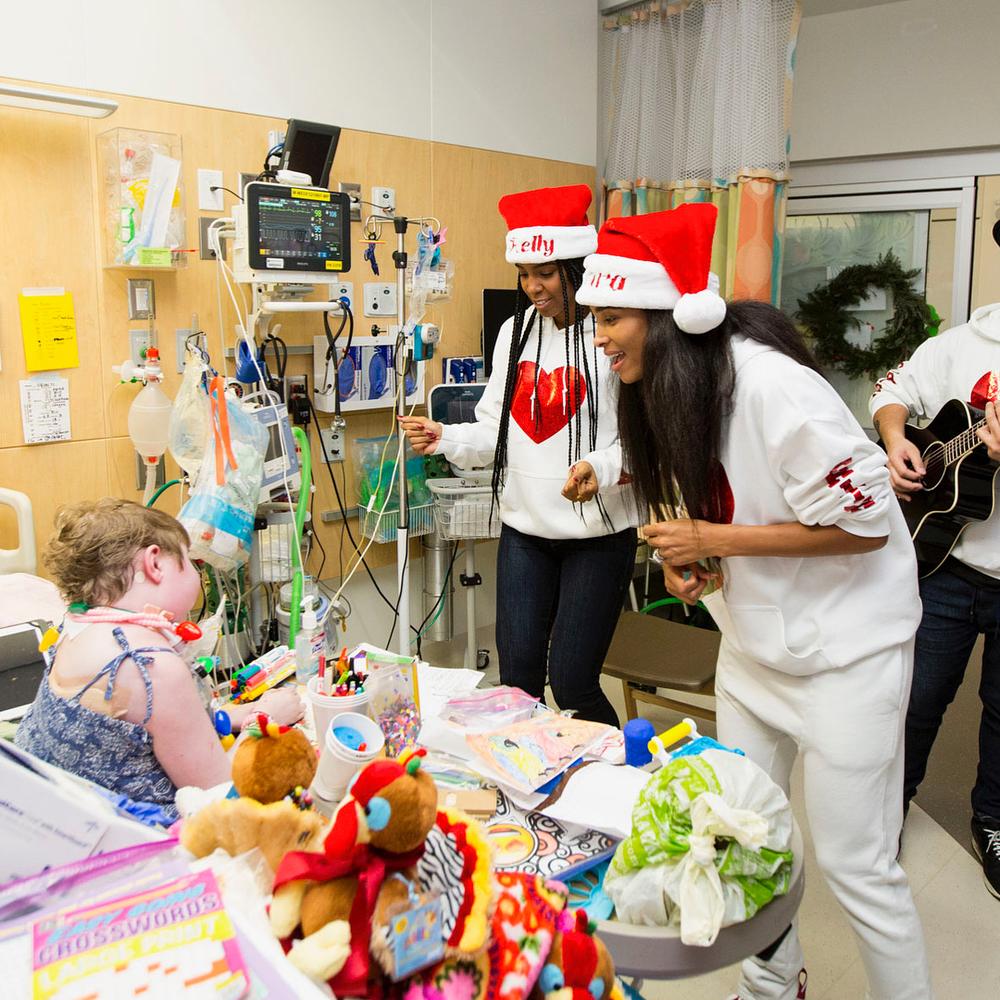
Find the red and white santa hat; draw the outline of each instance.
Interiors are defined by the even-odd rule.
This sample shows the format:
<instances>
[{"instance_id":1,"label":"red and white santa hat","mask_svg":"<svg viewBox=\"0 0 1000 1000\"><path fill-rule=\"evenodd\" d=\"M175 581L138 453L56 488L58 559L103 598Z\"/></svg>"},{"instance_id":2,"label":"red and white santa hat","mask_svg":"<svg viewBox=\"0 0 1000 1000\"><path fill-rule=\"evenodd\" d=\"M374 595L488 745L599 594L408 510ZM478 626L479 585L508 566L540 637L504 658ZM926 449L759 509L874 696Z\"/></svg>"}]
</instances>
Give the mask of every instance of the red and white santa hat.
<instances>
[{"instance_id":1,"label":"red and white santa hat","mask_svg":"<svg viewBox=\"0 0 1000 1000\"><path fill-rule=\"evenodd\" d=\"M686 333L699 334L715 329L725 319L726 303L718 294L718 278L709 271L717 213L717 207L708 203L686 203L672 210L644 215L608 219L600 229L596 253L586 257L583 283L576 294L576 302L588 306L672 310L675 325Z\"/></svg>"},{"instance_id":2,"label":"red and white santa hat","mask_svg":"<svg viewBox=\"0 0 1000 1000\"><path fill-rule=\"evenodd\" d=\"M586 215L592 199L591 190L586 184L544 188L507 195L500 199L497 207L509 226L505 242L508 263L536 264L548 261L581 258L593 253L597 247L597 232Z\"/></svg>"}]
</instances>

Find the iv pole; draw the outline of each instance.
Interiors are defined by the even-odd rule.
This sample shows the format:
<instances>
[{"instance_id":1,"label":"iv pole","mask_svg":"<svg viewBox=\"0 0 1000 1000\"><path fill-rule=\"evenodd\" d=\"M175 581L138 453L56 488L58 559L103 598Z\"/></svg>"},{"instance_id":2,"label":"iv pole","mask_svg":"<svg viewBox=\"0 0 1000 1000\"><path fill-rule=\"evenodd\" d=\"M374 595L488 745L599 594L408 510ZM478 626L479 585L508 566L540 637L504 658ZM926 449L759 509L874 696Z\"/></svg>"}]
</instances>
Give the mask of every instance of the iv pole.
<instances>
[{"instance_id":1,"label":"iv pole","mask_svg":"<svg viewBox=\"0 0 1000 1000\"><path fill-rule=\"evenodd\" d=\"M409 534L409 519L405 446L406 439L401 422L397 420L398 455L399 517L397 540L398 651L401 656L409 656L409 637L410 625L409 602L409 567L408 556ZM405 275L407 264L407 254L405 250L405 236L409 222L406 217L393 217L393 223L397 238L397 247L392 256L396 270L397 282L397 313L398 331L394 358L396 381L396 410L398 418L406 416L406 374L408 367L408 343L405 333L406 312L405 307Z\"/></svg>"}]
</instances>

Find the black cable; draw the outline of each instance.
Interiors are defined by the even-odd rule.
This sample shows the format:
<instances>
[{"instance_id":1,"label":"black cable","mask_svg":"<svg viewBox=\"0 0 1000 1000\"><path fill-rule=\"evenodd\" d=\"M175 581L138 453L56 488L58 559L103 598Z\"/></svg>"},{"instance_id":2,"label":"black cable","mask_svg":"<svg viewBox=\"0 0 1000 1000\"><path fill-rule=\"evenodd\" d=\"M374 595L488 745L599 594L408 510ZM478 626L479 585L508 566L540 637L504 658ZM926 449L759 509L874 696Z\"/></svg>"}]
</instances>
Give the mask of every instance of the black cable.
<instances>
[{"instance_id":1,"label":"black cable","mask_svg":"<svg viewBox=\"0 0 1000 1000\"><path fill-rule=\"evenodd\" d=\"M344 503L330 464L322 436L317 429L319 435L321 448L337 501L342 518L344 527L351 543L360 556L361 550L351 531L350 523ZM398 616L398 604L394 605L381 588L365 558L361 556L361 561L367 574L379 596L394 614ZM318 429L318 419L310 398L309 405ZM410 629L415 632L415 628L411 624Z\"/></svg>"},{"instance_id":2,"label":"black cable","mask_svg":"<svg viewBox=\"0 0 1000 1000\"><path fill-rule=\"evenodd\" d=\"M212 192L223 190L233 195L241 201L245 199L235 191L223 185L213 185L208 189Z\"/></svg>"},{"instance_id":3,"label":"black cable","mask_svg":"<svg viewBox=\"0 0 1000 1000\"><path fill-rule=\"evenodd\" d=\"M456 540L453 546L452 556L443 582L441 592L424 619L417 628L417 658L422 660L422 641L424 629L444 600L448 592L448 585L457 555L459 544Z\"/></svg>"},{"instance_id":4,"label":"black cable","mask_svg":"<svg viewBox=\"0 0 1000 1000\"><path fill-rule=\"evenodd\" d=\"M266 373L271 376L267 379L266 388L283 396L284 388L284 379L287 368L288 350L287 345L283 339L270 333L264 340L261 349L261 359ZM270 344L274 358L275 369L273 375L266 364L266 352Z\"/></svg>"},{"instance_id":5,"label":"black cable","mask_svg":"<svg viewBox=\"0 0 1000 1000\"><path fill-rule=\"evenodd\" d=\"M276 171L270 167L271 158L284 150L284 143L282 142L271 148L266 155L261 173L257 175L257 180L272 180L276 179Z\"/></svg>"},{"instance_id":6,"label":"black cable","mask_svg":"<svg viewBox=\"0 0 1000 1000\"><path fill-rule=\"evenodd\" d=\"M314 512L315 490L310 495L310 530L312 538L319 547L322 554L322 557L319 568L316 572L315 579L319 582L322 578L322 572L326 562L327 554L325 548L320 539L315 520Z\"/></svg>"},{"instance_id":7,"label":"black cable","mask_svg":"<svg viewBox=\"0 0 1000 1000\"><path fill-rule=\"evenodd\" d=\"M342 580L344 576L344 558L343 553L345 532L341 530L340 534L338 559L339 577ZM343 490L345 496L347 491L346 476L346 472L344 462L340 462L341 477Z\"/></svg>"}]
</instances>

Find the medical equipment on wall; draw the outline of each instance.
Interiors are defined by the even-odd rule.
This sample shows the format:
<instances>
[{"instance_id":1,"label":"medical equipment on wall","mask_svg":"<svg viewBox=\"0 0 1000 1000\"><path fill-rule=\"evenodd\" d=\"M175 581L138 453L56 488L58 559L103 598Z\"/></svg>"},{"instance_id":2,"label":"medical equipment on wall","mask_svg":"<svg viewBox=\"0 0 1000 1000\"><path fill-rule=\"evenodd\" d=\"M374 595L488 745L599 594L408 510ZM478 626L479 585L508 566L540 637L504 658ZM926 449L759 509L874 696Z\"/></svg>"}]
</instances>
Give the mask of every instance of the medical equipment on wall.
<instances>
[{"instance_id":1,"label":"medical equipment on wall","mask_svg":"<svg viewBox=\"0 0 1000 1000\"><path fill-rule=\"evenodd\" d=\"M324 299L314 300L288 294L289 288L339 284L341 275L350 268L350 200L347 194L320 188L254 181L244 187L244 203L234 208L233 219L216 219L209 225L209 240L231 299L241 317L240 334L246 345L242 353L247 364L260 365L259 344L273 315L289 312L335 313L354 325L348 302L341 300L332 286ZM314 339L315 409L334 414L337 427L341 409L392 406L400 416L423 398L423 366L418 362L430 357L441 333L435 325L422 323L426 303L449 297L451 266L439 259L445 231L436 219L378 215L369 216L364 235L378 241L381 225L391 223L397 237L392 259L397 275L395 336L363 345L360 338L337 342L345 322L334 336L327 321L327 336ZM404 433L397 429L395 474L398 479L397 582L400 653L408 656L410 626L407 552L410 527ZM252 303L245 318L229 278L252 287ZM418 224L418 250L411 267L405 244L407 230ZM220 252L221 239L233 239L233 270L229 269ZM290 634L297 632L300 609L292 599ZM267 162L265 177L279 177ZM411 310L406 310L407 291L412 295ZM301 580L302 568L297 566L296 579Z\"/></svg>"},{"instance_id":2,"label":"medical equipment on wall","mask_svg":"<svg viewBox=\"0 0 1000 1000\"><path fill-rule=\"evenodd\" d=\"M101 177L103 262L106 267L174 268L186 265L185 224L183 197L182 143L180 135L118 128L103 132L97 139L99 167Z\"/></svg>"},{"instance_id":3,"label":"medical equipment on wall","mask_svg":"<svg viewBox=\"0 0 1000 1000\"><path fill-rule=\"evenodd\" d=\"M311 187L291 187L261 182L250 182L244 189L244 201L233 208L235 231L233 266L236 280L243 283L308 282L330 282L336 275L350 270L350 199L346 193Z\"/></svg>"},{"instance_id":4,"label":"medical equipment on wall","mask_svg":"<svg viewBox=\"0 0 1000 1000\"><path fill-rule=\"evenodd\" d=\"M395 405L397 382L396 356L399 326L389 326L389 337L354 337L350 347L338 345L334 361L327 340L321 335L313 337L313 352L314 406L319 413L337 413L338 407L343 413L390 408ZM423 402L425 385L423 368L412 363L410 359L403 373L407 408Z\"/></svg>"},{"instance_id":5,"label":"medical equipment on wall","mask_svg":"<svg viewBox=\"0 0 1000 1000\"><path fill-rule=\"evenodd\" d=\"M261 484L262 500L275 488L298 490L300 484L298 459L289 414L276 392L269 389L243 396L243 407L261 424L268 436Z\"/></svg>"},{"instance_id":6,"label":"medical equipment on wall","mask_svg":"<svg viewBox=\"0 0 1000 1000\"><path fill-rule=\"evenodd\" d=\"M309 178L307 184L321 188L328 186L330 172L342 129L338 126L295 119L288 119L286 132L282 147L280 166L277 176L280 184L284 173L298 173Z\"/></svg>"},{"instance_id":7,"label":"medical equipment on wall","mask_svg":"<svg viewBox=\"0 0 1000 1000\"><path fill-rule=\"evenodd\" d=\"M146 469L145 486L143 503L148 505L155 491L157 471L160 459L166 451L169 441L169 428L173 404L160 385L163 375L159 362L159 353L157 347L148 347L145 365L136 365L129 360L118 366L113 366L112 370L119 373L123 382L142 381L145 385L133 401L128 412L127 423L129 436Z\"/></svg>"}]
</instances>

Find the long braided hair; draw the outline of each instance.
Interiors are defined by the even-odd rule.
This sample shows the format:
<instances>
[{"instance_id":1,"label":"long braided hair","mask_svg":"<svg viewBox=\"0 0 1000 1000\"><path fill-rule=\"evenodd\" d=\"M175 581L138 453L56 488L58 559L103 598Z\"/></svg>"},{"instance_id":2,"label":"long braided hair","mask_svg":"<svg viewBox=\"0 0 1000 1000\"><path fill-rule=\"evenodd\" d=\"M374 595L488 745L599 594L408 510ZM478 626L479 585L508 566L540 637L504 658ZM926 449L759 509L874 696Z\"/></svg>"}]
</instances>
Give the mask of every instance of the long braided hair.
<instances>
[{"instance_id":1,"label":"long braided hair","mask_svg":"<svg viewBox=\"0 0 1000 1000\"><path fill-rule=\"evenodd\" d=\"M588 309L575 306L573 324L568 322L575 295L583 280L583 259L576 258L556 262L560 277L563 305L567 404L573 415L568 424L567 468L580 460L582 455L596 449L598 428L599 390L597 355L592 336L586 330ZM538 389L542 344L542 320L533 309L525 324L530 302L518 276L512 335L493 465L491 514L498 505L505 481L508 461L508 437L510 416L522 353L533 329L538 328L532 397L535 401L534 416L537 428L541 420L541 407L538 403ZM611 530L613 526L600 495L593 499L606 526ZM584 450L583 410L585 405L587 413L586 447ZM583 505L579 505L579 515L583 517ZM574 378L569 377L570 368L576 373Z\"/></svg>"}]
</instances>

